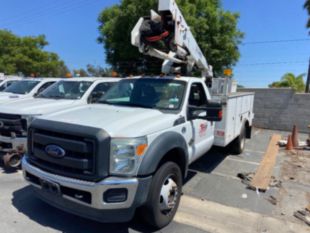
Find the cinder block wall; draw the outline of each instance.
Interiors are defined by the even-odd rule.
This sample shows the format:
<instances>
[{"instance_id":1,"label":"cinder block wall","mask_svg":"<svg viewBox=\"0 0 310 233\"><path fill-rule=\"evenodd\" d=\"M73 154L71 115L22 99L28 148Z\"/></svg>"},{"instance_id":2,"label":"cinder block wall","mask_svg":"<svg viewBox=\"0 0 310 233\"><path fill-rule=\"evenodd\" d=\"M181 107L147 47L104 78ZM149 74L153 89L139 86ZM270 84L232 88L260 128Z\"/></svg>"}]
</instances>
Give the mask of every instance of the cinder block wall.
<instances>
[{"instance_id":1,"label":"cinder block wall","mask_svg":"<svg viewBox=\"0 0 310 233\"><path fill-rule=\"evenodd\" d=\"M245 92L255 92L254 109L255 116L254 123L256 127L280 130L290 131L295 123L301 132L309 133L308 125L310 125L310 94L296 94L292 89L280 88L282 89L274 88L247 88L245 89L241 89L238 91Z\"/></svg>"}]
</instances>

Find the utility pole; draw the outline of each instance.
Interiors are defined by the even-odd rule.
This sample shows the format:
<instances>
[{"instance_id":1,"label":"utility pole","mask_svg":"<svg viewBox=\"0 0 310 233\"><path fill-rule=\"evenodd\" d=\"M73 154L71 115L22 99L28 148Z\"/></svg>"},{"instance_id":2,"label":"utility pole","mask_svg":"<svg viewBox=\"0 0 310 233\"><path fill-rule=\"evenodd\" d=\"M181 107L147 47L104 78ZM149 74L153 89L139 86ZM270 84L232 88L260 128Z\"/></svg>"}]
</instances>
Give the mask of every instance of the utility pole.
<instances>
[{"instance_id":1,"label":"utility pole","mask_svg":"<svg viewBox=\"0 0 310 233\"><path fill-rule=\"evenodd\" d=\"M310 58L309 60L309 64L307 78L306 84L306 88L305 92L308 93L309 93L309 90L310 86L309 88L310 84Z\"/></svg>"}]
</instances>

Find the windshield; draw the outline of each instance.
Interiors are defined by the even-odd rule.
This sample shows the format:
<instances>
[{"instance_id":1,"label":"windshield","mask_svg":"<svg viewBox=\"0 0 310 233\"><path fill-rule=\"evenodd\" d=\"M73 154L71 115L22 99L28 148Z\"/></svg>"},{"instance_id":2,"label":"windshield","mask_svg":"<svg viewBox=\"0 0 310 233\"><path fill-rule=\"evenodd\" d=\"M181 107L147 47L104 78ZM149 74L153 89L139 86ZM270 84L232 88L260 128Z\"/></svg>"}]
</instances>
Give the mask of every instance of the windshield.
<instances>
[{"instance_id":1,"label":"windshield","mask_svg":"<svg viewBox=\"0 0 310 233\"><path fill-rule=\"evenodd\" d=\"M4 90L10 86L12 84L16 82L19 82L17 81L5 81L5 83L4 81L0 87L0 92L4 91Z\"/></svg>"},{"instance_id":2,"label":"windshield","mask_svg":"<svg viewBox=\"0 0 310 233\"><path fill-rule=\"evenodd\" d=\"M99 99L99 103L137 107L152 108L166 110L176 110L180 108L183 99L186 83L182 81L175 80L161 79L156 79L146 78L144 79L130 79L124 80L119 82L108 91L105 96Z\"/></svg>"},{"instance_id":3,"label":"windshield","mask_svg":"<svg viewBox=\"0 0 310 233\"><path fill-rule=\"evenodd\" d=\"M20 81L12 83L9 87L7 87L4 91L4 92L8 92L16 94L27 94L32 91L32 89L40 83L40 81L26 80L22 80Z\"/></svg>"},{"instance_id":4,"label":"windshield","mask_svg":"<svg viewBox=\"0 0 310 233\"><path fill-rule=\"evenodd\" d=\"M86 81L78 81L80 82L72 81L59 81L48 88L36 97L38 98L42 98L63 99L80 99L89 88L92 84L94 82Z\"/></svg>"}]
</instances>

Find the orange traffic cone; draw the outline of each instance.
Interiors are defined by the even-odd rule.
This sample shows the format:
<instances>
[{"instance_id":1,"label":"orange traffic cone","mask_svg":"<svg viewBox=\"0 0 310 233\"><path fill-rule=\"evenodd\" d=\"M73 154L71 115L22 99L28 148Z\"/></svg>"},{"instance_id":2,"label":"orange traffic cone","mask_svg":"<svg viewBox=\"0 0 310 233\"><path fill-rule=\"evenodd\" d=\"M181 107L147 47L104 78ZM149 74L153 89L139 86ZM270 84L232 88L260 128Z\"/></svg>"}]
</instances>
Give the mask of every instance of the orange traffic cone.
<instances>
[{"instance_id":1,"label":"orange traffic cone","mask_svg":"<svg viewBox=\"0 0 310 233\"><path fill-rule=\"evenodd\" d=\"M286 150L293 150L293 146L292 137L293 136L289 135L287 141Z\"/></svg>"},{"instance_id":2,"label":"orange traffic cone","mask_svg":"<svg viewBox=\"0 0 310 233\"><path fill-rule=\"evenodd\" d=\"M297 127L295 124L292 131L292 139L293 147L297 147L299 146L298 131Z\"/></svg>"}]
</instances>

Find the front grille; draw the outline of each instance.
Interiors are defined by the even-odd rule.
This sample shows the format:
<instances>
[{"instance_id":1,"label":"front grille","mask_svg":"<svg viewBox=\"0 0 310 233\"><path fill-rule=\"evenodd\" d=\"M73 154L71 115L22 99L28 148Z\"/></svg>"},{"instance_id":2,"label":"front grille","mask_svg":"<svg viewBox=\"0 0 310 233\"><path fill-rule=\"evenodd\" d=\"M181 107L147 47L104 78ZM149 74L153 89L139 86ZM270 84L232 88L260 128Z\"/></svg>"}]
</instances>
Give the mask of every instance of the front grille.
<instances>
[{"instance_id":1,"label":"front grille","mask_svg":"<svg viewBox=\"0 0 310 233\"><path fill-rule=\"evenodd\" d=\"M49 131L33 129L31 132L32 143L31 148L31 153L29 154L32 163L45 170L52 170L54 173L67 175L71 177L80 176L78 177L90 176L94 175L95 171L94 162L95 142L86 138L65 134L58 133ZM49 145L57 145L65 150L65 156L62 158L56 158L48 155L44 148Z\"/></svg>"},{"instance_id":2,"label":"front grille","mask_svg":"<svg viewBox=\"0 0 310 233\"><path fill-rule=\"evenodd\" d=\"M27 128L25 120L22 119L20 115L6 114L0 113L0 135L8 137L11 137L13 133L15 136L20 137L25 136L26 128Z\"/></svg>"},{"instance_id":3,"label":"front grille","mask_svg":"<svg viewBox=\"0 0 310 233\"><path fill-rule=\"evenodd\" d=\"M46 121L37 119L33 122L31 127L28 131L28 156L27 156L29 163L43 170L51 173L82 180L93 181L97 181L107 176L108 169L110 137L106 137L106 133L102 133L102 130L83 126L77 126L58 122L54 122L49 124ZM46 147L51 145L59 147L65 152L61 157L56 157L46 152Z\"/></svg>"}]
</instances>

